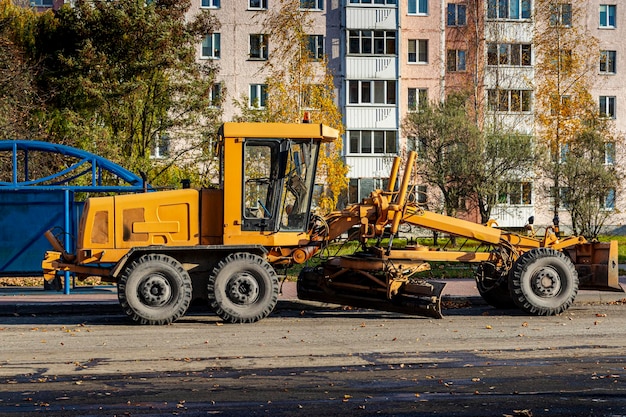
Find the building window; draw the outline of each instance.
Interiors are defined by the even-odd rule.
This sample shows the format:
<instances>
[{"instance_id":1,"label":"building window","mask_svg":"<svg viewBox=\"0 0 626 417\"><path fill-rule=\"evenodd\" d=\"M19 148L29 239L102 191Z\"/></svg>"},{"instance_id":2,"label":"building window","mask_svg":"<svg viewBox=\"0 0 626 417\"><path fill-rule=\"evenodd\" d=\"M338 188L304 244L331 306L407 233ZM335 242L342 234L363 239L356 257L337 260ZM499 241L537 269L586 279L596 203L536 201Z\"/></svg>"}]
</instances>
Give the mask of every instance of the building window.
<instances>
[{"instance_id":1,"label":"building window","mask_svg":"<svg viewBox=\"0 0 626 417\"><path fill-rule=\"evenodd\" d=\"M323 10L324 8L324 0L300 0L300 9L317 10Z\"/></svg>"},{"instance_id":2,"label":"building window","mask_svg":"<svg viewBox=\"0 0 626 417\"><path fill-rule=\"evenodd\" d=\"M428 103L428 90L423 88L408 88L408 111L415 111Z\"/></svg>"},{"instance_id":3,"label":"building window","mask_svg":"<svg viewBox=\"0 0 626 417\"><path fill-rule=\"evenodd\" d=\"M599 5L599 26L602 28L616 28L616 5Z\"/></svg>"},{"instance_id":4,"label":"building window","mask_svg":"<svg viewBox=\"0 0 626 417\"><path fill-rule=\"evenodd\" d=\"M220 0L202 0L201 3L201 7L204 8L219 8L220 6Z\"/></svg>"},{"instance_id":5,"label":"building window","mask_svg":"<svg viewBox=\"0 0 626 417\"><path fill-rule=\"evenodd\" d=\"M422 39L418 40L408 40L408 62L413 63L428 64L428 40Z\"/></svg>"},{"instance_id":6,"label":"building window","mask_svg":"<svg viewBox=\"0 0 626 417\"><path fill-rule=\"evenodd\" d=\"M510 20L529 19L531 18L531 0L488 0L487 7L487 17L490 19L506 19Z\"/></svg>"},{"instance_id":7,"label":"building window","mask_svg":"<svg viewBox=\"0 0 626 417\"><path fill-rule=\"evenodd\" d=\"M491 89L488 92L488 106L490 111L515 113L524 112L530 112L532 107L532 90L515 90Z\"/></svg>"},{"instance_id":8,"label":"building window","mask_svg":"<svg viewBox=\"0 0 626 417\"><path fill-rule=\"evenodd\" d=\"M615 201L616 197L615 194L615 189L612 188L607 191L602 203L605 210L614 210L615 208Z\"/></svg>"},{"instance_id":9,"label":"building window","mask_svg":"<svg viewBox=\"0 0 626 417\"><path fill-rule=\"evenodd\" d=\"M427 146L427 140L423 138L409 137L407 139L407 151L413 151L417 152L417 159L424 159L426 154Z\"/></svg>"},{"instance_id":10,"label":"building window","mask_svg":"<svg viewBox=\"0 0 626 417\"><path fill-rule=\"evenodd\" d=\"M249 53L250 59L263 60L267 60L268 56L267 36L262 34L250 34L250 49Z\"/></svg>"},{"instance_id":11,"label":"building window","mask_svg":"<svg viewBox=\"0 0 626 417\"><path fill-rule=\"evenodd\" d=\"M499 204L514 205L532 205L532 184L529 182L511 182L504 185L500 191L498 198Z\"/></svg>"},{"instance_id":12,"label":"building window","mask_svg":"<svg viewBox=\"0 0 626 417\"><path fill-rule=\"evenodd\" d=\"M408 14L415 15L427 15L428 13L428 0L408 0Z\"/></svg>"},{"instance_id":13,"label":"building window","mask_svg":"<svg viewBox=\"0 0 626 417\"><path fill-rule=\"evenodd\" d=\"M365 81L359 80L349 80L348 82L349 104L396 104L396 80L369 80Z\"/></svg>"},{"instance_id":14,"label":"building window","mask_svg":"<svg viewBox=\"0 0 626 417\"><path fill-rule=\"evenodd\" d=\"M466 51L462 50L447 50L447 71L451 72L466 71Z\"/></svg>"},{"instance_id":15,"label":"building window","mask_svg":"<svg viewBox=\"0 0 626 417\"><path fill-rule=\"evenodd\" d=\"M250 84L249 107L252 108L265 108L266 104L267 96L267 84Z\"/></svg>"},{"instance_id":16,"label":"building window","mask_svg":"<svg viewBox=\"0 0 626 417\"><path fill-rule=\"evenodd\" d=\"M52 7L53 5L53 0L31 0L30 2L30 6L33 7Z\"/></svg>"},{"instance_id":17,"label":"building window","mask_svg":"<svg viewBox=\"0 0 626 417\"><path fill-rule=\"evenodd\" d=\"M449 3L447 6L447 26L466 26L466 5L462 4L457 4Z\"/></svg>"},{"instance_id":18,"label":"building window","mask_svg":"<svg viewBox=\"0 0 626 417\"><path fill-rule=\"evenodd\" d=\"M223 87L221 83L217 83L213 84L209 92L210 107L217 108L221 106L222 98L222 87Z\"/></svg>"},{"instance_id":19,"label":"building window","mask_svg":"<svg viewBox=\"0 0 626 417\"><path fill-rule=\"evenodd\" d=\"M604 146L604 160L605 165L613 165L615 161L616 151L615 142L606 142Z\"/></svg>"},{"instance_id":20,"label":"building window","mask_svg":"<svg viewBox=\"0 0 626 417\"><path fill-rule=\"evenodd\" d=\"M550 24L552 26L561 26L570 27L572 24L572 7L571 3L563 3L559 4L551 5Z\"/></svg>"},{"instance_id":21,"label":"building window","mask_svg":"<svg viewBox=\"0 0 626 417\"><path fill-rule=\"evenodd\" d=\"M532 48L531 44L503 44L489 43L487 47L487 59L488 65L498 66L499 65L522 66L532 66Z\"/></svg>"},{"instance_id":22,"label":"building window","mask_svg":"<svg viewBox=\"0 0 626 417\"><path fill-rule=\"evenodd\" d=\"M409 198L413 198L415 202L421 205L423 205L427 204L427 185L417 185L412 187L414 192L412 194Z\"/></svg>"},{"instance_id":23,"label":"building window","mask_svg":"<svg viewBox=\"0 0 626 417\"><path fill-rule=\"evenodd\" d=\"M170 155L170 139L169 135L165 134L156 134L150 150L150 157L155 159L159 159L166 158Z\"/></svg>"},{"instance_id":24,"label":"building window","mask_svg":"<svg viewBox=\"0 0 626 417\"><path fill-rule=\"evenodd\" d=\"M309 35L308 37L307 50L308 48L310 58L317 61L322 60L324 56L324 35Z\"/></svg>"},{"instance_id":25,"label":"building window","mask_svg":"<svg viewBox=\"0 0 626 417\"><path fill-rule=\"evenodd\" d=\"M616 96L599 96L599 111L601 116L614 119L616 118Z\"/></svg>"},{"instance_id":26,"label":"building window","mask_svg":"<svg viewBox=\"0 0 626 417\"><path fill-rule=\"evenodd\" d=\"M268 8L267 4L267 0L248 0L248 8L251 9L260 10L264 10Z\"/></svg>"},{"instance_id":27,"label":"building window","mask_svg":"<svg viewBox=\"0 0 626 417\"><path fill-rule=\"evenodd\" d=\"M600 51L600 72L604 74L616 74L616 51L605 51Z\"/></svg>"},{"instance_id":28,"label":"building window","mask_svg":"<svg viewBox=\"0 0 626 417\"><path fill-rule=\"evenodd\" d=\"M380 130L354 130L349 132L349 148L350 154L397 154L397 134L395 130L384 131Z\"/></svg>"},{"instance_id":29,"label":"building window","mask_svg":"<svg viewBox=\"0 0 626 417\"><path fill-rule=\"evenodd\" d=\"M363 54L368 55L372 54L381 55L396 55L396 31L382 31L360 30L350 30L348 34L348 54Z\"/></svg>"},{"instance_id":30,"label":"building window","mask_svg":"<svg viewBox=\"0 0 626 417\"><path fill-rule=\"evenodd\" d=\"M348 203L357 203L370 196L370 194L377 189L387 190L388 178L353 178L349 180L348 193Z\"/></svg>"},{"instance_id":31,"label":"building window","mask_svg":"<svg viewBox=\"0 0 626 417\"><path fill-rule=\"evenodd\" d=\"M202 58L209 59L220 59L220 33L214 33L206 36L203 41L202 46Z\"/></svg>"}]
</instances>

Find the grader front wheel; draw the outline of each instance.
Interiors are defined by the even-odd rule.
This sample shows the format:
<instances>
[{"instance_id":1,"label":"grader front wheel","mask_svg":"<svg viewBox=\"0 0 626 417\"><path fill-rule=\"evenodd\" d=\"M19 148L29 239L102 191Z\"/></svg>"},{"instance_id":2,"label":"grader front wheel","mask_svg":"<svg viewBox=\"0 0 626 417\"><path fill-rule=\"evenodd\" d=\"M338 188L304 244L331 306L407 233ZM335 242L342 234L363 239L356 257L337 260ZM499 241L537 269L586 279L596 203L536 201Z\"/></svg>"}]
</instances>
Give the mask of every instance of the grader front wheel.
<instances>
[{"instance_id":1,"label":"grader front wheel","mask_svg":"<svg viewBox=\"0 0 626 417\"><path fill-rule=\"evenodd\" d=\"M192 283L189 275L180 263L172 257L160 254L147 254L132 262L124 271L118 281L118 298L121 306L125 313L134 321L141 324L158 325L171 323L184 315L191 302L192 294Z\"/></svg>"},{"instance_id":2,"label":"grader front wheel","mask_svg":"<svg viewBox=\"0 0 626 417\"><path fill-rule=\"evenodd\" d=\"M577 273L573 263L564 253L548 248L537 248L524 253L515 263L510 273L509 287L511 296L516 305L527 313L538 315L556 315L568 309L577 295L579 282Z\"/></svg>"}]
</instances>

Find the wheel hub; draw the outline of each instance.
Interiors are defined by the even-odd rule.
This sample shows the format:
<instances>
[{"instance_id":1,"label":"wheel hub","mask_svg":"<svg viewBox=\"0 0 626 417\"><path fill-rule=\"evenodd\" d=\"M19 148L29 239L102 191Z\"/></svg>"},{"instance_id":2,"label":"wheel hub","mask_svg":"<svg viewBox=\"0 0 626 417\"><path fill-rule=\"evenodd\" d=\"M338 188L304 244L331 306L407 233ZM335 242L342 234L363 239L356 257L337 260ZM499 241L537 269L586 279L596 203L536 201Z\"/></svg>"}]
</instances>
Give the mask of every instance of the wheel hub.
<instances>
[{"instance_id":1,"label":"wheel hub","mask_svg":"<svg viewBox=\"0 0 626 417\"><path fill-rule=\"evenodd\" d=\"M257 280L250 273L240 273L230 280L227 290L227 295L234 303L241 304L251 304L258 298L259 292L259 286Z\"/></svg>"},{"instance_id":2,"label":"wheel hub","mask_svg":"<svg viewBox=\"0 0 626 417\"><path fill-rule=\"evenodd\" d=\"M533 291L536 295L543 297L554 297L561 291L561 280L557 272L553 268L543 267L533 277L531 283Z\"/></svg>"},{"instance_id":3,"label":"wheel hub","mask_svg":"<svg viewBox=\"0 0 626 417\"><path fill-rule=\"evenodd\" d=\"M165 277L158 275L152 275L146 279L141 287L140 292L145 304L152 306L160 306L165 304L170 299L172 291L171 285Z\"/></svg>"}]
</instances>

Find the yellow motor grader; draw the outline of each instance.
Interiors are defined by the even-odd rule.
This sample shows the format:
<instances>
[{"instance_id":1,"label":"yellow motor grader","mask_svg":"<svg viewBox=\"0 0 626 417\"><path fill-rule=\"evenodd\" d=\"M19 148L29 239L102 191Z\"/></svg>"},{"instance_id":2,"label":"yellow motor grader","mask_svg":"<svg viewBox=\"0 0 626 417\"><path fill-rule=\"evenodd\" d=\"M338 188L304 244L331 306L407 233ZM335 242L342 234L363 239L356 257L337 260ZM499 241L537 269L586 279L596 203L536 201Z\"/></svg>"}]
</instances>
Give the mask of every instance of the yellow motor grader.
<instances>
[{"instance_id":1,"label":"yellow motor grader","mask_svg":"<svg viewBox=\"0 0 626 417\"><path fill-rule=\"evenodd\" d=\"M219 186L213 189L185 189L91 198L85 202L74 253L68 253L51 230L45 234L55 250L47 252L41 266L48 281L69 270L78 279L95 276L117 284L120 306L132 320L144 324L168 324L183 316L193 299L203 298L225 322L256 322L271 313L277 302L280 282L275 267L306 263L330 242L347 234L361 243L360 250L351 255L326 258L318 265L304 267L298 278L298 298L441 318L441 295L446 281L421 279L418 273L429 269L431 261L475 263L477 285L482 296L493 306L516 306L531 314L551 315L562 312L572 304L579 288L623 291L618 282L617 243L587 243L583 237L560 238L550 227L542 238L504 232L499 229L429 212L407 198L415 153L410 154L400 181L400 158L394 160L386 190L375 190L366 200L322 217L310 213L320 144L338 139L338 131L320 124L226 123L220 128L218 146L220 162ZM484 249L471 251L448 251L417 245L396 249L392 244L402 223L477 241ZM382 236L388 237L389 244L382 245Z\"/></svg>"}]
</instances>

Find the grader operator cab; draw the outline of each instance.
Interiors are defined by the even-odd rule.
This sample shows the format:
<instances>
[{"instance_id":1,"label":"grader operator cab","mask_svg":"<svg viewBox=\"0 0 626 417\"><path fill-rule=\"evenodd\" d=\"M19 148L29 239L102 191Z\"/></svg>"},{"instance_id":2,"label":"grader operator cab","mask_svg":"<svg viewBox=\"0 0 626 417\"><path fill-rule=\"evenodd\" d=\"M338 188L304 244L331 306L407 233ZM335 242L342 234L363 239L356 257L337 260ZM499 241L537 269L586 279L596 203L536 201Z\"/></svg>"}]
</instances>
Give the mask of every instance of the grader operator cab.
<instances>
[{"instance_id":1,"label":"grader operator cab","mask_svg":"<svg viewBox=\"0 0 626 417\"><path fill-rule=\"evenodd\" d=\"M415 153L410 153L399 188L396 189L401 159L395 158L386 190L376 190L364 201L323 217L311 214L312 197L320 144L338 139L338 131L321 124L225 123L219 131L220 176L218 189L188 189L92 198L85 203L74 253L67 253L51 231L45 234L55 250L47 252L42 263L45 278L52 281L60 272L71 271L77 279L98 275L105 281L117 283L120 304L131 320L145 324L167 324L184 315L193 298L205 298L217 315L227 322L254 322L268 316L276 305L280 283L274 267L305 263L329 243L356 227L361 250L349 256L331 257L314 266L305 267L298 278L298 298L441 318L441 294L446 282L421 279L417 273L430 269L430 262L440 261L477 263L476 278L480 294L493 306L516 306L531 314L556 314L570 307L579 288L622 291L617 278L617 243L588 243L582 237L559 238L549 228L543 238L528 237L426 211L407 198ZM477 241L484 249L475 251L443 251L417 245L396 250L392 244L402 222ZM381 245L383 235L390 233L388 246Z\"/></svg>"}]
</instances>

